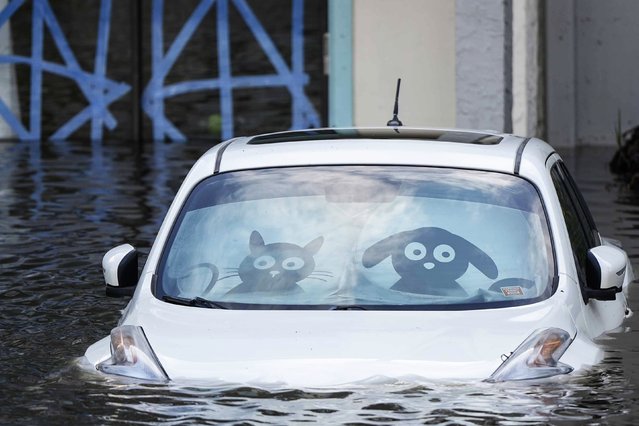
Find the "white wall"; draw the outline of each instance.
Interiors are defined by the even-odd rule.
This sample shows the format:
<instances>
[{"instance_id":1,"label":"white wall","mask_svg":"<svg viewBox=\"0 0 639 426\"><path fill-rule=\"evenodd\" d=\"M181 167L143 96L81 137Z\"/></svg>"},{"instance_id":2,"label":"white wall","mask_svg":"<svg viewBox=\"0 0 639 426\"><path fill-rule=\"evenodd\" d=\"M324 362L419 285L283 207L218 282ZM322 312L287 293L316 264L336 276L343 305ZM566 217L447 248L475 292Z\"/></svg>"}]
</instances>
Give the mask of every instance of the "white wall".
<instances>
[{"instance_id":1,"label":"white wall","mask_svg":"<svg viewBox=\"0 0 639 426\"><path fill-rule=\"evenodd\" d=\"M639 0L566 0L547 2L547 63L548 89L547 94L549 142L557 146L594 145L615 145L615 129L618 111L622 114L622 128L627 129L639 125L639 24Z\"/></svg>"},{"instance_id":2,"label":"white wall","mask_svg":"<svg viewBox=\"0 0 639 426\"><path fill-rule=\"evenodd\" d=\"M546 83L547 97L546 120L548 141L555 146L574 146L576 142L576 108L574 51L575 45L574 22L574 0L565 0L557 2L547 2L546 21L546 58L547 76Z\"/></svg>"},{"instance_id":3,"label":"white wall","mask_svg":"<svg viewBox=\"0 0 639 426\"><path fill-rule=\"evenodd\" d=\"M543 137L545 128L544 123L544 85L543 62L540 51L542 39L540 35L542 24L542 19L540 7L540 0L519 0L513 3L512 17L513 27L513 47L512 57L513 69L512 84L513 96L512 115L513 133L526 136Z\"/></svg>"},{"instance_id":4,"label":"white wall","mask_svg":"<svg viewBox=\"0 0 639 426\"><path fill-rule=\"evenodd\" d=\"M614 145L614 127L617 120L617 110L621 111L624 128L639 124L639 0L607 0L603 2L591 0L576 2L576 81L577 99L576 103L577 131L577 142L581 144L598 144Z\"/></svg>"},{"instance_id":5,"label":"white wall","mask_svg":"<svg viewBox=\"0 0 639 426\"><path fill-rule=\"evenodd\" d=\"M391 119L397 78L402 77L399 118L408 126L454 127L456 122L455 93L455 2L448 0L405 0L399 1L377 0L355 0L353 4L353 29L354 125L359 126L385 126L387 121Z\"/></svg>"},{"instance_id":6,"label":"white wall","mask_svg":"<svg viewBox=\"0 0 639 426\"><path fill-rule=\"evenodd\" d=\"M512 76L512 56L511 3L503 0L456 0L456 108L456 126L464 128L485 129L508 132L512 130L511 112L512 106L511 80Z\"/></svg>"}]
</instances>

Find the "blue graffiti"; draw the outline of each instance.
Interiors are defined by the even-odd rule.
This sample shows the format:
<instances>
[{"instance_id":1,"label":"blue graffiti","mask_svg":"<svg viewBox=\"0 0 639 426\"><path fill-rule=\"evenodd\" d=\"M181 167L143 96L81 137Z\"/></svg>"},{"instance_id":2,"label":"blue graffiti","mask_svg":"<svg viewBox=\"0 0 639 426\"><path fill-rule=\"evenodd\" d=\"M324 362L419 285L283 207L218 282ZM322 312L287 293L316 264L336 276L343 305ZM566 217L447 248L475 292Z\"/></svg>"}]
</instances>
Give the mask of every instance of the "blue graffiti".
<instances>
[{"instance_id":1,"label":"blue graffiti","mask_svg":"<svg viewBox=\"0 0 639 426\"><path fill-rule=\"evenodd\" d=\"M201 0L165 54L163 48L162 14L164 0L154 0L152 6L152 76L144 92L142 101L144 110L153 123L153 136L157 141L167 137L174 141L182 141L187 138L168 120L164 113L164 101L169 98L187 93L209 90L220 90L220 108L222 119L222 139L233 137L233 89L257 87L286 87L292 96L292 128L320 127L319 115L303 90L308 81L308 76L304 73L303 30L304 0L292 0L292 67L288 66L262 25L245 0ZM182 82L170 85L164 85L164 81L178 57L207 13L217 1L217 28L218 78ZM233 76L231 71L228 16L229 3L232 3L250 30L276 71L275 74L251 76Z\"/></svg>"},{"instance_id":2,"label":"blue graffiti","mask_svg":"<svg viewBox=\"0 0 639 426\"><path fill-rule=\"evenodd\" d=\"M320 127L320 116L303 90L310 80L304 69L304 0L292 0L291 67L287 63L245 0L201 0L166 52L164 52L163 26L164 0L153 0L151 14L151 77L142 95L142 108L153 124L153 139L160 140L184 141L187 137L164 115L165 100L178 95L201 91L219 91L222 122L222 139L233 137L233 90L240 88L265 87L286 87L292 97L292 129L306 127ZM21 140L41 139L42 81L44 71L74 80L88 102L87 106L49 136L53 140L65 140L87 122L91 122L91 140L102 140L104 127L112 131L118 123L108 108L111 104L129 92L130 86L122 82L116 82L106 77L112 0L101 0L94 66L92 73L80 67L52 10L48 0L33 0L31 57L0 55L0 63L30 65L30 96L28 129L0 98L0 115ZM217 8L217 34L218 78L186 81L166 86L165 80L178 58L207 13L215 4ZM276 73L254 76L233 76L231 70L228 11L230 3L235 7L275 69ZM43 61L43 40L45 28L49 32L63 60L62 64ZM27 0L11 0L0 13L1 28Z\"/></svg>"},{"instance_id":3,"label":"blue graffiti","mask_svg":"<svg viewBox=\"0 0 639 426\"><path fill-rule=\"evenodd\" d=\"M87 72L80 67L52 10L48 0L33 0L31 58L14 55L0 55L0 63L19 64L26 64L30 66L30 86L29 129L25 127L1 99L0 102L0 115L20 139L27 140L41 139L42 79L43 71L66 77L75 81L85 97L89 105L56 130L50 138L55 140L66 139L87 121L91 120L91 139L101 139L103 126L111 130L116 127L117 121L108 109L109 105L129 91L129 85L112 81L106 78L106 59L111 18L111 0L101 0L95 68L92 72ZM45 26L48 30L65 64L43 61L43 42ZM0 13L0 26L4 25L19 8L24 4L26 0L12 0Z\"/></svg>"}]
</instances>

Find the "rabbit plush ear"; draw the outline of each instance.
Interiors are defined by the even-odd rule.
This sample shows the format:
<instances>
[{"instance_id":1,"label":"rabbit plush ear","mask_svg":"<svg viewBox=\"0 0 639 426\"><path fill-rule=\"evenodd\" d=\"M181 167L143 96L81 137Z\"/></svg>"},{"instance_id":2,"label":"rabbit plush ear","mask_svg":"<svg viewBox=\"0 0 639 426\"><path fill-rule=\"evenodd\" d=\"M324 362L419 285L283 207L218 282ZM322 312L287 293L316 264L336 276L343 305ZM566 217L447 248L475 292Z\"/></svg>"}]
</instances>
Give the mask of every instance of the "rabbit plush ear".
<instances>
[{"instance_id":1,"label":"rabbit plush ear","mask_svg":"<svg viewBox=\"0 0 639 426\"><path fill-rule=\"evenodd\" d=\"M406 232L402 232L388 237L374 244L365 250L362 259L362 263L364 267L369 268L373 267L392 254L393 251L399 243L404 241L403 235Z\"/></svg>"},{"instance_id":2,"label":"rabbit plush ear","mask_svg":"<svg viewBox=\"0 0 639 426\"><path fill-rule=\"evenodd\" d=\"M465 249L468 256L468 261L476 267L481 272L489 278L494 279L498 277L498 270L496 265L490 256L476 246L465 239L458 236L461 244Z\"/></svg>"},{"instance_id":3,"label":"rabbit plush ear","mask_svg":"<svg viewBox=\"0 0 639 426\"><path fill-rule=\"evenodd\" d=\"M260 233L259 232L254 230L251 234L250 236L249 245L250 250L252 254L255 254L256 250L257 250L265 245L264 240Z\"/></svg>"},{"instance_id":4,"label":"rabbit plush ear","mask_svg":"<svg viewBox=\"0 0 639 426\"><path fill-rule=\"evenodd\" d=\"M320 249L322 245L324 240L322 236L320 236L307 244L304 248L307 251L312 255L315 255Z\"/></svg>"}]
</instances>

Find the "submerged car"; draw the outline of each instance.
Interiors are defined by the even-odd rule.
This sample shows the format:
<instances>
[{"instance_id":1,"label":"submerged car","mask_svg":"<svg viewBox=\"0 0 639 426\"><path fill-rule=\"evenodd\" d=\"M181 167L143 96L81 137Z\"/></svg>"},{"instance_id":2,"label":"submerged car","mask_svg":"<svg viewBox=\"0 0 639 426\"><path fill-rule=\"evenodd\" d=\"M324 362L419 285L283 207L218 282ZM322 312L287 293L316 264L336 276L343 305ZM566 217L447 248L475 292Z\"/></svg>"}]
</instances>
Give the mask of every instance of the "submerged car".
<instances>
[{"instance_id":1,"label":"submerged car","mask_svg":"<svg viewBox=\"0 0 639 426\"><path fill-rule=\"evenodd\" d=\"M125 244L108 251L103 261L107 295L133 295L116 329L86 350L85 358L99 372L145 379L318 386L358 382L383 377L402 380L469 379L493 382L543 378L574 373L601 360L604 352L593 339L619 326L630 313L626 300L629 283L634 279L632 267L619 243L600 236L587 206L559 155L543 140L488 132L391 127L292 131L232 139L208 150L193 166L172 203L140 276L135 248Z\"/></svg>"}]
</instances>

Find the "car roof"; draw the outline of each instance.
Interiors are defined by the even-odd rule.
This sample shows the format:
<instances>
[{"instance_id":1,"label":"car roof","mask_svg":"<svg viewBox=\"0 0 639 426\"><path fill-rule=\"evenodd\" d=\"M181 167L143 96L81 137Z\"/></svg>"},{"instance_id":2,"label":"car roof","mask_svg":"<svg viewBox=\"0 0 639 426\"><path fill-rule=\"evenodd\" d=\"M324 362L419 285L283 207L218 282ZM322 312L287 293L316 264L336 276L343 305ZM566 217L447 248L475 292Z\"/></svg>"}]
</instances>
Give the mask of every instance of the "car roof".
<instances>
[{"instance_id":1,"label":"car roof","mask_svg":"<svg viewBox=\"0 0 639 426\"><path fill-rule=\"evenodd\" d=\"M199 176L237 170L293 166L332 165L404 165L446 167L494 171L517 174L525 148L525 161L543 166L547 157L555 151L550 146L539 139L522 137L490 131L401 127L385 127L381 128L332 128L299 130L236 138L213 149L198 162L200 167L204 167Z\"/></svg>"}]
</instances>

